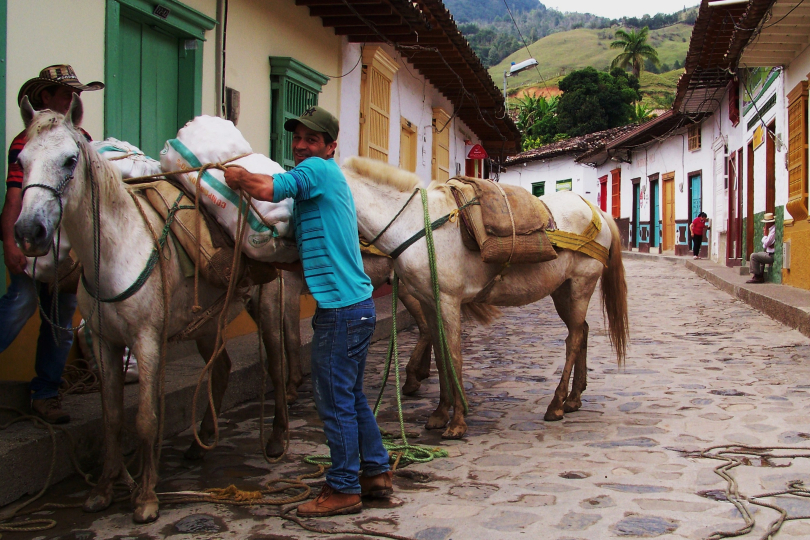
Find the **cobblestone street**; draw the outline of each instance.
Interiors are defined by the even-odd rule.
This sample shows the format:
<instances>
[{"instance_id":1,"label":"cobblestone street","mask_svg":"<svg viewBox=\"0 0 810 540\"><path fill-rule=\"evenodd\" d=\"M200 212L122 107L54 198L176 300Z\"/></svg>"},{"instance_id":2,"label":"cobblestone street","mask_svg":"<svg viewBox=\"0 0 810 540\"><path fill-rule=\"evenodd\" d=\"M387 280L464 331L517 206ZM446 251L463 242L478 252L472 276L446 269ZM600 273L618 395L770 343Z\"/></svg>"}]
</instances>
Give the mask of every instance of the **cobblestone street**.
<instances>
[{"instance_id":1,"label":"cobblestone street","mask_svg":"<svg viewBox=\"0 0 810 540\"><path fill-rule=\"evenodd\" d=\"M364 528L425 540L511 539L530 538L559 540L631 537L706 538L714 531L738 529L745 524L739 512L725 500L725 482L712 471L721 462L694 457L690 452L726 444L810 447L810 341L713 287L681 265L626 259L630 300L631 341L626 366L619 370L605 334L598 294L590 306L589 381L581 410L551 424L542 419L559 378L564 359L566 330L548 299L529 306L504 309L504 315L488 328L466 325L464 339L465 381L470 402L469 431L462 441L446 441L422 428L438 399L438 380L435 370L416 398L404 398L406 429L415 436L413 443L445 447L451 457L401 469L395 479L396 499L386 505L372 503L359 515L308 521L323 527ZM223 414L220 445L201 462L184 462L181 456L192 438L188 432L165 442L158 492L224 487L232 483L243 489L258 489L267 479L294 476L311 471L303 456L328 452L306 382L298 402L291 408L292 436L289 455L280 465L266 465L258 449L258 403L242 406ZM74 509L46 513L59 522L58 528L27 537L77 539L106 538L200 538L282 539L323 537L277 518L277 507L233 507L208 504L162 505L159 521L143 527L132 524L129 503L119 503L103 514L84 514ZM751 459L750 464L733 470L742 494L752 495L785 489L790 480L810 480L810 459ZM370 350L367 391L370 400L376 397L387 343L377 341ZM77 478L57 484L44 500L54 502L81 502L87 487ZM787 496L771 499L793 516L810 515L810 500ZM810 519L785 522L779 538L810 538ZM756 527L745 538L758 538L779 513L752 506ZM398 433L394 397L387 394L380 423L387 431ZM417 334L411 331L400 333L400 354L406 360ZM9 533L8 540L26 537Z\"/></svg>"}]
</instances>

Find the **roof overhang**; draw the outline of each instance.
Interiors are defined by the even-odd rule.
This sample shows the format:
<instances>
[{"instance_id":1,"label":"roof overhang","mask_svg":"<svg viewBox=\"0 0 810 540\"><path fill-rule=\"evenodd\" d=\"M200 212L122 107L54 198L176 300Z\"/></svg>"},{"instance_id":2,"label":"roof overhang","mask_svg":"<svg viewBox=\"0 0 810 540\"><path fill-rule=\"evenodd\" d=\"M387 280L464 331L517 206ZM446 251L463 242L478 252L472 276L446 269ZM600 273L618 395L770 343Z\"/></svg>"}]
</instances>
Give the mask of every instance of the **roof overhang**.
<instances>
[{"instance_id":1,"label":"roof overhang","mask_svg":"<svg viewBox=\"0 0 810 540\"><path fill-rule=\"evenodd\" d=\"M787 66L805 49L810 45L810 4L806 4L801 0L769 0L766 7L758 17L757 24L757 31L750 36L740 58L739 65L743 67L764 67Z\"/></svg>"},{"instance_id":2,"label":"roof overhang","mask_svg":"<svg viewBox=\"0 0 810 540\"><path fill-rule=\"evenodd\" d=\"M498 158L519 152L520 133L511 118L504 114L505 106L503 96L466 40L458 30L452 16L440 0L295 0L296 5L309 7L311 16L321 17L324 26L333 28L336 35L346 36L350 43L386 43L392 46L440 92L453 103L456 115L478 136L489 155Z\"/></svg>"},{"instance_id":3,"label":"roof overhang","mask_svg":"<svg viewBox=\"0 0 810 540\"><path fill-rule=\"evenodd\" d=\"M641 125L635 129L610 142L602 148L598 148L579 157L577 161L584 164L599 166L610 160L621 162L628 161L630 152L635 149L643 147L651 143L661 141L676 133L680 129L703 119L707 115L701 114L687 116L670 110L660 116Z\"/></svg>"},{"instance_id":4,"label":"roof overhang","mask_svg":"<svg viewBox=\"0 0 810 540\"><path fill-rule=\"evenodd\" d=\"M738 55L729 56L736 29L740 27L743 16L752 4L758 4L759 0L751 0L747 3L719 6L712 6L708 0L702 0L697 17L685 62L685 71L678 81L676 97L673 106L675 112L687 114L701 114L710 112L717 108L731 79Z\"/></svg>"}]
</instances>

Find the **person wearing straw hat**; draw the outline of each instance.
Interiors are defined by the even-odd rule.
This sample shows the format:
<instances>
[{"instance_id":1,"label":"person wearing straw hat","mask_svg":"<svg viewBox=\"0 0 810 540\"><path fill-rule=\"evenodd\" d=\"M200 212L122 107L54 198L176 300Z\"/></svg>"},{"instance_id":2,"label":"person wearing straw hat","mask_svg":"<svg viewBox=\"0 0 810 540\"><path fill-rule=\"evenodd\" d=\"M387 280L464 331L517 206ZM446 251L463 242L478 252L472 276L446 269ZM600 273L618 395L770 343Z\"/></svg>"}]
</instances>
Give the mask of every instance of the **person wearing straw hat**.
<instances>
[{"instance_id":1,"label":"person wearing straw hat","mask_svg":"<svg viewBox=\"0 0 810 540\"><path fill-rule=\"evenodd\" d=\"M44 312L51 313L52 297L45 283L37 283L25 273L27 260L15 242L13 229L21 211L23 171L16 159L28 140L24 130L13 139L8 154L8 169L5 201L0 219L5 263L11 278L7 292L0 300L0 353L12 343L26 323L37 311L37 296ZM54 424L67 423L71 417L62 410L58 392L65 364L73 339L73 332L53 329L50 323L43 318L40 327L35 364L36 377L31 381L32 411L45 421ZM97 81L85 85L80 82L70 65L53 65L42 70L39 75L25 82L20 89L18 96L18 105L26 95L35 110L48 109L67 115L74 94L103 89L105 84ZM56 324L63 327L70 327L77 303L75 293L60 292ZM90 141L90 136L82 130L85 137Z\"/></svg>"},{"instance_id":2,"label":"person wearing straw hat","mask_svg":"<svg viewBox=\"0 0 810 540\"><path fill-rule=\"evenodd\" d=\"M752 254L750 260L749 267L753 277L746 282L754 284L759 283L764 283L764 266L773 264L774 260L775 244L775 221L773 213L765 213L762 221L763 225L763 237L762 241L764 252L757 252Z\"/></svg>"},{"instance_id":3,"label":"person wearing straw hat","mask_svg":"<svg viewBox=\"0 0 810 540\"><path fill-rule=\"evenodd\" d=\"M313 393L318 414L323 422L332 464L326 474L326 482L318 497L299 506L296 513L301 517L321 517L361 512L362 508L361 496L386 497L394 493L388 453L383 444L378 426L363 391L363 380L369 343L375 328L376 318L371 282L364 270L360 252L355 203L347 182L334 157L339 127L337 118L317 105L308 109L298 118L285 121L285 130L293 133L292 146L296 167L288 172L270 176L251 173L238 166L228 167L225 173L227 184L233 189L241 189L257 199L278 202L288 197L295 200L293 214L296 239L306 282L318 305L312 320L313 331L311 360Z\"/></svg>"}]
</instances>

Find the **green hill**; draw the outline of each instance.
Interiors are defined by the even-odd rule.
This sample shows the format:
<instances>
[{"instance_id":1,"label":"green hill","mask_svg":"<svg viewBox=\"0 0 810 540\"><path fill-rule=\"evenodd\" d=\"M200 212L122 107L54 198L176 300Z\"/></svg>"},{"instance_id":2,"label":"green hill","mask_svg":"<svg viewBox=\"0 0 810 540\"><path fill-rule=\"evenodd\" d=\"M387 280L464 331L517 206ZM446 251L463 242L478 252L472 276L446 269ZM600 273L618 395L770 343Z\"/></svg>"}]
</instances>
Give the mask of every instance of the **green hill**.
<instances>
[{"instance_id":1,"label":"green hill","mask_svg":"<svg viewBox=\"0 0 810 540\"><path fill-rule=\"evenodd\" d=\"M545 87L556 86L562 76L575 70L590 66L605 71L620 50L610 48L617 26L610 29L595 29L581 28L549 35L529 45L529 50L538 63L538 69L530 69L507 79L509 95L513 95L520 90L530 87ZM642 72L641 84L646 104L653 106L665 106L666 94L674 92L681 69L672 70L675 61L682 65L686 55L693 27L682 23L651 31L649 43L657 50L661 63L669 67L670 71L660 74ZM530 57L525 48L521 48L488 70L493 79L500 87L503 83L503 74L513 62L519 63Z\"/></svg>"}]
</instances>

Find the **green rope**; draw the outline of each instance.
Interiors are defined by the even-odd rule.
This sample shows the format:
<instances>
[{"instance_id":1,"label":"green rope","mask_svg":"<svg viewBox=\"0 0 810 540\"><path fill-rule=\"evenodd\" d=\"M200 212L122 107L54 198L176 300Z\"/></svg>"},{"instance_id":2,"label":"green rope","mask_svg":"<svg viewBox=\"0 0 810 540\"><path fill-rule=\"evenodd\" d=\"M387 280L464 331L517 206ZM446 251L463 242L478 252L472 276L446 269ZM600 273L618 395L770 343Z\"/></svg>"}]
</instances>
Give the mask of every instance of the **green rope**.
<instances>
[{"instance_id":1,"label":"green rope","mask_svg":"<svg viewBox=\"0 0 810 540\"><path fill-rule=\"evenodd\" d=\"M424 213L425 231L432 287L436 305L436 315L438 327L440 353L437 360L443 362L444 369L442 374L446 388L450 389L448 374L452 375L453 387L460 397L463 405L463 413L468 415L469 409L463 387L457 375L448 343L446 337L441 308L440 290L436 265L436 256L427 198L427 189L420 189Z\"/></svg>"},{"instance_id":2,"label":"green rope","mask_svg":"<svg viewBox=\"0 0 810 540\"><path fill-rule=\"evenodd\" d=\"M398 462L399 466L403 466L413 463L424 463L429 462L436 458L448 457L448 452L443 449L409 444L406 435L402 407L400 377L400 367L398 353L397 330L396 315L397 311L399 278L395 273L392 285L392 330L385 363L381 388L373 409L374 417L378 414L391 369L391 364L393 359L395 376L397 408L401 443L396 445L394 436L381 430L383 438L383 445L388 452L392 463ZM313 455L303 459L306 463L328 467L331 463L329 455Z\"/></svg>"}]
</instances>

